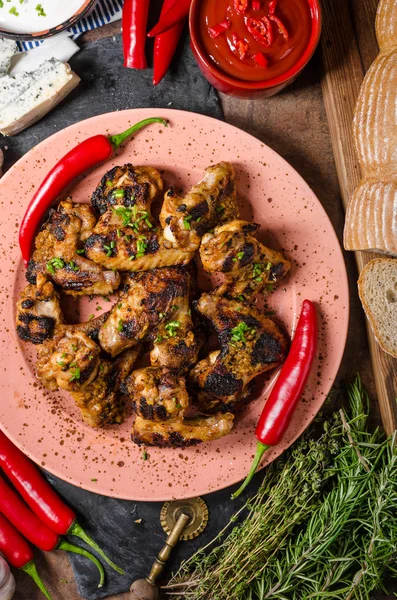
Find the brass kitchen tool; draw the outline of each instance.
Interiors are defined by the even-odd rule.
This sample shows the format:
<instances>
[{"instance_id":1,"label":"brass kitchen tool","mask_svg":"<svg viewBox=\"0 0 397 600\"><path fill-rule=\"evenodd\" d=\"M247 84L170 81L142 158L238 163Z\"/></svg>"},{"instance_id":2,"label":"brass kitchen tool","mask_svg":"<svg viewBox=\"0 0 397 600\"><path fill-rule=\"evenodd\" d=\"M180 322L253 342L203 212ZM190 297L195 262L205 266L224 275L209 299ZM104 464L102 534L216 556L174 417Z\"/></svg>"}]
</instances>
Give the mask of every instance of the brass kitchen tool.
<instances>
[{"instance_id":1,"label":"brass kitchen tool","mask_svg":"<svg viewBox=\"0 0 397 600\"><path fill-rule=\"evenodd\" d=\"M159 591L156 585L156 581L162 572L167 560L170 556L172 550L180 539L185 540L192 539L200 534L204 529L208 521L208 509L204 501L200 497L182 501L166 502L162 508L160 518L162 526L168 535L164 546L158 555L147 578L138 580L133 583L130 589L132 593L131 600L158 600L159 596Z\"/></svg>"}]
</instances>

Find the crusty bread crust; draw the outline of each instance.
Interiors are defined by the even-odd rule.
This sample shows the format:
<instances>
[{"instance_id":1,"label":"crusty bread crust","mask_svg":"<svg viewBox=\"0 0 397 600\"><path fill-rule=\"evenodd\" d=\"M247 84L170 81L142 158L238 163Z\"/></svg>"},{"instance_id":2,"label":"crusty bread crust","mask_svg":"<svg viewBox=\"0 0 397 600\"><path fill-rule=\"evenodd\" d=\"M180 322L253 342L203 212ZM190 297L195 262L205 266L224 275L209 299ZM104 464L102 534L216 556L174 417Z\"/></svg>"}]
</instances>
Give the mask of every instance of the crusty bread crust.
<instances>
[{"instance_id":1,"label":"crusty bread crust","mask_svg":"<svg viewBox=\"0 0 397 600\"><path fill-rule=\"evenodd\" d=\"M366 285L372 277L375 281L379 281L379 275L378 270L380 266L384 267L386 265L395 271L397 277L397 259L389 258L378 258L371 261L365 266L360 275L358 282L358 290L360 299L372 330L378 343L385 352L397 358L397 321L394 330L389 333L394 336L394 342L395 348L392 348L388 342L383 336L380 327L380 318L379 313L382 307L376 307L371 304L367 295Z\"/></svg>"}]
</instances>

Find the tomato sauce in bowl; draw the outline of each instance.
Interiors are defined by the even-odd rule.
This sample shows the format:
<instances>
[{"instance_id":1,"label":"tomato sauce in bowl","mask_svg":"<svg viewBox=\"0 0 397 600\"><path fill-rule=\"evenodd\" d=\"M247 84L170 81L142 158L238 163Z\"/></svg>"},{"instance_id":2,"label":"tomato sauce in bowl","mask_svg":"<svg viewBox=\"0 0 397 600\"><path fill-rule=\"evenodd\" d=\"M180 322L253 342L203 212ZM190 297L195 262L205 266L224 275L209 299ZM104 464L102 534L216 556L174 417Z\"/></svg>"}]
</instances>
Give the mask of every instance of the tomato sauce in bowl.
<instances>
[{"instance_id":1,"label":"tomato sauce in bowl","mask_svg":"<svg viewBox=\"0 0 397 600\"><path fill-rule=\"evenodd\" d=\"M219 70L236 79L249 82L263 82L272 80L287 72L296 65L307 49L311 36L313 18L308 0L247 0L202 0L199 15L199 33L202 45L211 63Z\"/></svg>"}]
</instances>

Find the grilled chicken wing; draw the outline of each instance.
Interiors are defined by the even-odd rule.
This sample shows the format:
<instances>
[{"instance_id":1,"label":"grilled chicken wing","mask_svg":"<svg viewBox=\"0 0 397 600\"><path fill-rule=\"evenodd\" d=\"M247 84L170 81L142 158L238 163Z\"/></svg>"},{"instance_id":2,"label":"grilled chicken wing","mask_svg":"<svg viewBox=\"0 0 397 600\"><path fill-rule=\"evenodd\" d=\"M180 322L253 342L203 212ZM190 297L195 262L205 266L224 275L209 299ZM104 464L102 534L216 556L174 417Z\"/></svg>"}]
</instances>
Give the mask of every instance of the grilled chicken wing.
<instances>
[{"instance_id":1,"label":"grilled chicken wing","mask_svg":"<svg viewBox=\"0 0 397 600\"><path fill-rule=\"evenodd\" d=\"M56 325L63 323L63 317L59 302L59 295L55 290L53 284L46 279L40 272L37 276L36 285L30 284L22 291L20 298L16 306L16 329L19 336L22 340L31 342L35 344L41 344L52 337Z\"/></svg>"},{"instance_id":2,"label":"grilled chicken wing","mask_svg":"<svg viewBox=\"0 0 397 600\"><path fill-rule=\"evenodd\" d=\"M115 356L126 348L135 346L140 340L153 341L154 347L151 353L151 361L154 366L160 365L179 370L187 368L196 362L199 349L199 344L195 336L189 303L192 291L192 280L190 271L183 267L170 267L146 272L142 272L129 275L118 303L111 309L109 317L100 330L99 339L102 348L112 356Z\"/></svg>"},{"instance_id":3,"label":"grilled chicken wing","mask_svg":"<svg viewBox=\"0 0 397 600\"><path fill-rule=\"evenodd\" d=\"M122 385L121 391L124 395L129 397L133 409L136 414L144 419L156 421L163 421L167 419L180 417L189 404L189 397L186 389L184 377L164 367L146 367L132 372Z\"/></svg>"},{"instance_id":4,"label":"grilled chicken wing","mask_svg":"<svg viewBox=\"0 0 397 600\"><path fill-rule=\"evenodd\" d=\"M71 394L78 407L81 411L83 419L92 427L102 427L108 424L117 423L122 423L125 416L125 403L122 395L120 392L120 387L131 371L136 360L140 352L140 347L138 346L121 354L115 361L102 360L100 364L98 375L91 384L82 390Z\"/></svg>"},{"instance_id":5,"label":"grilled chicken wing","mask_svg":"<svg viewBox=\"0 0 397 600\"><path fill-rule=\"evenodd\" d=\"M234 415L230 413L222 414L215 414L210 417L197 417L190 419L171 419L160 422L151 421L137 416L133 425L132 434L132 439L138 446L142 444L163 447L185 447L197 444L203 442L215 440L229 434L233 426Z\"/></svg>"},{"instance_id":6,"label":"grilled chicken wing","mask_svg":"<svg viewBox=\"0 0 397 600\"><path fill-rule=\"evenodd\" d=\"M162 231L158 227L150 212L152 203L163 189L161 177L157 170L151 167L133 167L130 163L120 167L116 167L104 175L92 198L92 206L101 216L85 244L86 256L104 267L124 271L143 271L161 267L188 263L193 257L193 253L172 248L171 244L164 239Z\"/></svg>"},{"instance_id":7,"label":"grilled chicken wing","mask_svg":"<svg viewBox=\"0 0 397 600\"><path fill-rule=\"evenodd\" d=\"M221 163L208 167L202 180L190 190L184 198L178 197L172 188L166 192L160 215L160 221L164 231L164 237L176 248L181 248L195 252L198 248L202 236L217 225L238 218L238 213L235 178L235 172L233 166L225 161Z\"/></svg>"},{"instance_id":8,"label":"grilled chicken wing","mask_svg":"<svg viewBox=\"0 0 397 600\"><path fill-rule=\"evenodd\" d=\"M213 233L208 233L203 237L200 249L200 256L204 269L209 273L220 272L224 274L225 281L216 288L215 293L219 295L225 295L237 298L241 296L248 299L265 288L270 291L275 283L287 275L291 265L281 253L266 247L252 236L259 229L259 225L239 220L235 220L216 228Z\"/></svg>"},{"instance_id":9,"label":"grilled chicken wing","mask_svg":"<svg viewBox=\"0 0 397 600\"><path fill-rule=\"evenodd\" d=\"M67 200L59 204L57 210L52 210L48 220L42 228L35 240L35 250L29 263L26 276L28 281L34 285L37 274L41 272L62 288L65 293L74 296L78 295L97 294L106 295L110 294L119 286L120 280L119 274L112 271L105 271L98 265L80 255L82 243L94 226L96 218L92 208L87 204L77 204Z\"/></svg>"},{"instance_id":10,"label":"grilled chicken wing","mask_svg":"<svg viewBox=\"0 0 397 600\"><path fill-rule=\"evenodd\" d=\"M234 403L240 400L244 394L248 383L256 376L275 367L285 359L288 343L285 335L274 322L249 305L212 294L203 294L197 303L197 308L201 314L211 321L218 335L221 348L199 363L190 371L190 379L194 390L197 394L197 406L204 412L211 412L215 410L231 410Z\"/></svg>"},{"instance_id":11,"label":"grilled chicken wing","mask_svg":"<svg viewBox=\"0 0 397 600\"><path fill-rule=\"evenodd\" d=\"M84 333L71 330L67 327L59 327L54 337L40 348L36 365L36 376L47 389L54 392L60 388L70 392L80 390L90 385L96 377L101 363L100 354L100 347L89 337Z\"/></svg>"}]
</instances>

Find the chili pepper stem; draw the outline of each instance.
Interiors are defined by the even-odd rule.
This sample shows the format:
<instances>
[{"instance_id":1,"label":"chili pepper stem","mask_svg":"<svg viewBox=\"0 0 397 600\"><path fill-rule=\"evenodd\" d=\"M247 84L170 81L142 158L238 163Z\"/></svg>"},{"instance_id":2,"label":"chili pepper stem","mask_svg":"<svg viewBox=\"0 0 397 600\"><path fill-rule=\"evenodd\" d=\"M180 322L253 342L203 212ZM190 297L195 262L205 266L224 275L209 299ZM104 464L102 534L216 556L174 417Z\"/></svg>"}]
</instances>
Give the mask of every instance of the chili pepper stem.
<instances>
[{"instance_id":1,"label":"chili pepper stem","mask_svg":"<svg viewBox=\"0 0 397 600\"><path fill-rule=\"evenodd\" d=\"M157 122L162 124L166 127L168 123L166 119L155 117L145 119L137 123L122 133L107 137L115 150L129 137L147 125Z\"/></svg>"},{"instance_id":2,"label":"chili pepper stem","mask_svg":"<svg viewBox=\"0 0 397 600\"><path fill-rule=\"evenodd\" d=\"M21 571L22 570L30 576L34 581L39 588L43 593L48 600L52 600L52 599L45 587L37 571L36 564L32 561L22 567Z\"/></svg>"},{"instance_id":3,"label":"chili pepper stem","mask_svg":"<svg viewBox=\"0 0 397 600\"><path fill-rule=\"evenodd\" d=\"M75 553L83 556L87 558L93 562L96 566L100 574L100 580L98 586L98 588L104 587L103 586L105 578L105 573L103 568L101 564L96 557L95 557L89 552L84 549L69 543L65 540L61 540L56 549L58 550L62 550Z\"/></svg>"},{"instance_id":4,"label":"chili pepper stem","mask_svg":"<svg viewBox=\"0 0 397 600\"><path fill-rule=\"evenodd\" d=\"M86 543L98 554L103 558L109 566L121 575L125 575L125 571L120 567L117 566L104 552L98 545L84 530L78 522L74 522L71 527L68 531L68 535L73 535L78 537Z\"/></svg>"},{"instance_id":5,"label":"chili pepper stem","mask_svg":"<svg viewBox=\"0 0 397 600\"><path fill-rule=\"evenodd\" d=\"M248 485L252 479L255 473L264 454L270 447L269 445L266 445L258 441L256 449L256 453L249 472L246 478L243 483L237 491L233 495L232 493L231 499L233 500L239 496Z\"/></svg>"}]
</instances>

